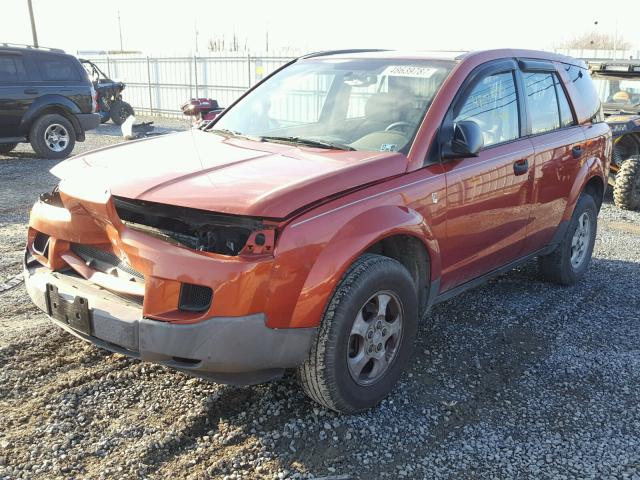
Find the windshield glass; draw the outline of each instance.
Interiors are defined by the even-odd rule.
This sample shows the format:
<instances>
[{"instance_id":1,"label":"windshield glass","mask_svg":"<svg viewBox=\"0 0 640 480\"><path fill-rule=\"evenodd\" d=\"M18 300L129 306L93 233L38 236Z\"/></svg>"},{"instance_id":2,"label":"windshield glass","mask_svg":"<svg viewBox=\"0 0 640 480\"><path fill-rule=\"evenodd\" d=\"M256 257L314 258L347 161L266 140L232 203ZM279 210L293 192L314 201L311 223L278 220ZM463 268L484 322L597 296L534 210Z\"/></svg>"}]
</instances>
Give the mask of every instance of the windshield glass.
<instances>
[{"instance_id":1,"label":"windshield glass","mask_svg":"<svg viewBox=\"0 0 640 480\"><path fill-rule=\"evenodd\" d=\"M408 152L412 140L431 102L454 63L449 61L423 60L340 59L324 60L301 60L284 69L260 85L224 114L212 127L212 131L253 137L263 141L294 143L317 147L353 150Z\"/></svg>"},{"instance_id":2,"label":"windshield glass","mask_svg":"<svg viewBox=\"0 0 640 480\"><path fill-rule=\"evenodd\" d=\"M631 79L606 76L594 76L593 79L599 95L606 109L624 110L638 111L640 104L640 78L635 78Z\"/></svg>"}]
</instances>

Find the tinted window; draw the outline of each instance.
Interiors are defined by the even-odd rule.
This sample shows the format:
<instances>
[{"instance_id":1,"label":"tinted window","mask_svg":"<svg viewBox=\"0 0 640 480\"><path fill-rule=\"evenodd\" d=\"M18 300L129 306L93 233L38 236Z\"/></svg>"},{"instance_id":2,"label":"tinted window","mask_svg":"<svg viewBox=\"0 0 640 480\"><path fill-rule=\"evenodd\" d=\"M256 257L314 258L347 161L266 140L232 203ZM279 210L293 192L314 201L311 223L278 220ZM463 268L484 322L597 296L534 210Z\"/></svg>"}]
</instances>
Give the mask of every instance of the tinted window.
<instances>
[{"instance_id":1,"label":"tinted window","mask_svg":"<svg viewBox=\"0 0 640 480\"><path fill-rule=\"evenodd\" d=\"M565 92L561 85L557 77L554 73L554 80L556 85L556 89L558 100L560 115L560 119L561 127L566 127L571 126L575 124L572 112Z\"/></svg>"},{"instance_id":2,"label":"tinted window","mask_svg":"<svg viewBox=\"0 0 640 480\"><path fill-rule=\"evenodd\" d=\"M81 79L75 63L72 59L62 57L58 58L46 58L40 57L38 60L38 64L43 80L50 81L76 81Z\"/></svg>"},{"instance_id":3,"label":"tinted window","mask_svg":"<svg viewBox=\"0 0 640 480\"><path fill-rule=\"evenodd\" d=\"M593 82L587 70L573 65L566 65L565 67L571 81L577 90L580 97L579 101L583 103L588 112L588 118L596 122L604 121L601 108L601 102Z\"/></svg>"},{"instance_id":4,"label":"tinted window","mask_svg":"<svg viewBox=\"0 0 640 480\"><path fill-rule=\"evenodd\" d=\"M22 58L16 55L0 55L0 82L9 82L21 80L25 78L25 71Z\"/></svg>"},{"instance_id":5,"label":"tinted window","mask_svg":"<svg viewBox=\"0 0 640 480\"><path fill-rule=\"evenodd\" d=\"M532 134L537 134L555 130L560 128L560 122L557 97L555 87L554 77L552 73L532 73L524 72L525 90L531 121Z\"/></svg>"},{"instance_id":6,"label":"tinted window","mask_svg":"<svg viewBox=\"0 0 640 480\"><path fill-rule=\"evenodd\" d=\"M468 120L473 121L479 125L483 134L485 147L513 140L519 137L519 122L517 100L513 72L506 72L487 76L477 84L459 109L454 121Z\"/></svg>"}]
</instances>

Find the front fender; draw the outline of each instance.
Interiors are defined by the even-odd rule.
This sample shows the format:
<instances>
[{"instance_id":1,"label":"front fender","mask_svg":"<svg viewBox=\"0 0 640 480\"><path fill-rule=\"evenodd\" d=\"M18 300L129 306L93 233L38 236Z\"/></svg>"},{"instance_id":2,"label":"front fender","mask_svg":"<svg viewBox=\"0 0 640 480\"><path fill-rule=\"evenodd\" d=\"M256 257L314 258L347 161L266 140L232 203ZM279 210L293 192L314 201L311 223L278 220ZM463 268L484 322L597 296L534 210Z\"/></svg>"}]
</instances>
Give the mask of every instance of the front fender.
<instances>
[{"instance_id":1,"label":"front fender","mask_svg":"<svg viewBox=\"0 0 640 480\"><path fill-rule=\"evenodd\" d=\"M60 95L51 94L38 97L30 106L22 118L20 126L21 130L27 132L29 131L34 121L47 109L57 109L66 113L66 117L72 122L76 131L80 131L78 122L73 115L82 113L78 105L68 98Z\"/></svg>"},{"instance_id":2,"label":"front fender","mask_svg":"<svg viewBox=\"0 0 640 480\"><path fill-rule=\"evenodd\" d=\"M283 233L273 273L274 282L269 301L268 326L275 328L294 328L318 326L325 308L336 286L350 265L372 245L384 238L395 235L407 235L415 237L425 245L430 259L431 278L437 278L440 274L440 255L438 243L431 229L423 217L417 212L404 206L380 205L359 213L341 222L333 215L317 218L308 223L289 225L290 232ZM298 301L281 302L285 295ZM332 232L318 239L318 232Z\"/></svg>"}]
</instances>

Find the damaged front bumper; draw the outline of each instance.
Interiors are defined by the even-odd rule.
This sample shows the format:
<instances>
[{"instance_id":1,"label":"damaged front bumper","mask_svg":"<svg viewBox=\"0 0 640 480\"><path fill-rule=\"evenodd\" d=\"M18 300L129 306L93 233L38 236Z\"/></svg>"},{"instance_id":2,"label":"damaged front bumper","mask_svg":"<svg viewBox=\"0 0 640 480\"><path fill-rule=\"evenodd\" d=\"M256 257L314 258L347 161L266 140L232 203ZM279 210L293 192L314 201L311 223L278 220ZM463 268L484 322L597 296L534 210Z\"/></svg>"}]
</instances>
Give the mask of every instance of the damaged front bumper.
<instances>
[{"instance_id":1,"label":"damaged front bumper","mask_svg":"<svg viewBox=\"0 0 640 480\"><path fill-rule=\"evenodd\" d=\"M285 369L299 366L306 358L317 328L274 329L266 326L263 313L236 317L213 317L193 323L179 324L143 318L141 306L94 284L78 276L52 271L30 258L28 251L25 256L24 274L26 288L33 302L58 325L78 337L108 350L143 360L165 365L193 375L204 377L222 383L241 385L259 383L281 376ZM53 318L46 288L53 285L56 290L56 300L73 304L77 298L86 300L89 306L88 327L81 330L63 318Z\"/></svg>"}]
</instances>

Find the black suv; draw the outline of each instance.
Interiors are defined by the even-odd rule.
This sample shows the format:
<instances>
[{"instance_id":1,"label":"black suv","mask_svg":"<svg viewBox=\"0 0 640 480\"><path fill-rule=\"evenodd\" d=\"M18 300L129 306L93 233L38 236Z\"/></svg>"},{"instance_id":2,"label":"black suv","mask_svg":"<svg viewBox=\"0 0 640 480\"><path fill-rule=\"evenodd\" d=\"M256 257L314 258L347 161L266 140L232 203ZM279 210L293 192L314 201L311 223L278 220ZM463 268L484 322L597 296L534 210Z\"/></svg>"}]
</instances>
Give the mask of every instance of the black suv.
<instances>
[{"instance_id":1,"label":"black suv","mask_svg":"<svg viewBox=\"0 0 640 480\"><path fill-rule=\"evenodd\" d=\"M77 141L84 141L86 131L97 127L101 120L96 112L96 100L95 91L84 69L76 57L66 54L62 50L38 48L0 43L0 154L8 153L16 147L17 143L29 142L39 157L54 159L62 159L70 155Z\"/></svg>"}]
</instances>

